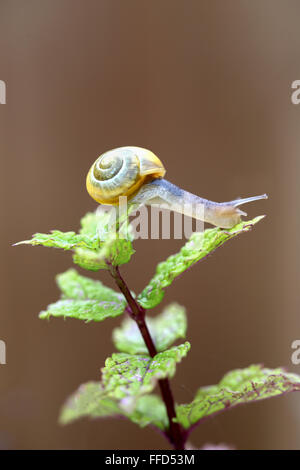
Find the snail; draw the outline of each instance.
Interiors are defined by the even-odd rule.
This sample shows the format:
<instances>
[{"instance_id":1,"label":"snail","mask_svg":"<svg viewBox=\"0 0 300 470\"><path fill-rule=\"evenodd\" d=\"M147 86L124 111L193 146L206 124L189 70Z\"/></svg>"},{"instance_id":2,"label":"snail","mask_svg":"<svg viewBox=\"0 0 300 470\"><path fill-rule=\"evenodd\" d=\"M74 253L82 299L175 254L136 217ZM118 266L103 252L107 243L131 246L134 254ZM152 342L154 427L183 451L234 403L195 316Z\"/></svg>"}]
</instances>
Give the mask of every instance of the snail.
<instances>
[{"instance_id":1,"label":"snail","mask_svg":"<svg viewBox=\"0 0 300 470\"><path fill-rule=\"evenodd\" d=\"M201 198L182 189L164 179L166 171L160 159L151 151L136 146L127 146L110 150L99 156L90 169L86 181L87 190L91 197L101 204L118 206L120 196L126 196L130 204L138 206L143 204L154 205L163 204L171 210L199 219L218 227L227 229L232 227L241 221L241 216L248 215L239 209L240 205L261 199L267 199L267 194L245 198L240 198L232 201L220 203Z\"/></svg>"}]
</instances>

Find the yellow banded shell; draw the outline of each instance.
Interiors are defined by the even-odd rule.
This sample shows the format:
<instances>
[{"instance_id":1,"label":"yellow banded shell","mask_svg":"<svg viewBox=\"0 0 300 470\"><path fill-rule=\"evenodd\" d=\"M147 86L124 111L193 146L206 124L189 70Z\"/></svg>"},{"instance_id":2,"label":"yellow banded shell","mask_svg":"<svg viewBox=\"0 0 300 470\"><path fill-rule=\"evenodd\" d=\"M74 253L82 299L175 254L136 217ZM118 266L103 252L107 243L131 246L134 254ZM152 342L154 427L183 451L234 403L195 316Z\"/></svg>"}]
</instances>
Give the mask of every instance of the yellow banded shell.
<instances>
[{"instance_id":1,"label":"yellow banded shell","mask_svg":"<svg viewBox=\"0 0 300 470\"><path fill-rule=\"evenodd\" d=\"M87 190L91 197L99 203L104 204L113 205L118 204L120 196L125 196L129 198L135 195L147 178L160 178L164 177L166 171L163 165L159 159L152 151L138 147L128 146L114 149L106 152L98 157L90 169L86 181Z\"/></svg>"}]
</instances>

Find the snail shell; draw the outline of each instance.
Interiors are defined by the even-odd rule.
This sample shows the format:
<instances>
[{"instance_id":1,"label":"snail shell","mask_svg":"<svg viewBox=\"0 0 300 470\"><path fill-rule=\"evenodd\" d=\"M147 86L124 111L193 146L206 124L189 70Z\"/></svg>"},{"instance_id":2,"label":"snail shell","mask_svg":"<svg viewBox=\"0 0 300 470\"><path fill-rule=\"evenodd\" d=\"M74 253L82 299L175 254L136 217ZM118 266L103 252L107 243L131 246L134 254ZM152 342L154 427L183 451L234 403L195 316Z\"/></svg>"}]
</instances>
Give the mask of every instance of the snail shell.
<instances>
[{"instance_id":1,"label":"snail shell","mask_svg":"<svg viewBox=\"0 0 300 470\"><path fill-rule=\"evenodd\" d=\"M131 146L127 146L111 150L99 156L88 172L86 183L87 190L91 197L99 203L102 204L114 205L118 204L120 196L132 197L137 193L146 180L150 180L156 178L163 178L166 171L162 163L154 153L148 150L139 147Z\"/></svg>"}]
</instances>

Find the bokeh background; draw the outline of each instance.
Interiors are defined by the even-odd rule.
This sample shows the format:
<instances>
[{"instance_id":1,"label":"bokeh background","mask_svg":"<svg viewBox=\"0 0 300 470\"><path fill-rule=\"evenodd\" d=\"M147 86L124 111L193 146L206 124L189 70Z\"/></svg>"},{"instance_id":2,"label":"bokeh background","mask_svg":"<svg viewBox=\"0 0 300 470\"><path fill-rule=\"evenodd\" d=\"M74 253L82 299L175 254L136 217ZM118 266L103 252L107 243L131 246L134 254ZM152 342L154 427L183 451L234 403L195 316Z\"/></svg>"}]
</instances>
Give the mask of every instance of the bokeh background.
<instances>
[{"instance_id":1,"label":"bokeh background","mask_svg":"<svg viewBox=\"0 0 300 470\"><path fill-rule=\"evenodd\" d=\"M181 277L169 288L162 306L174 300L186 306L189 320L188 338L192 344L191 352L179 367L172 385L177 402L189 402L199 386L218 382L227 370L260 362L269 367L284 366L300 374L300 366L291 365L291 342L300 337L299 318L299 197L300 107L291 103L291 83L300 77L299 1L187 0L112 0L0 0L0 78L7 83L7 104L0 106L1 203L2 209L0 284L0 337L7 343L7 365L0 367L0 448L161 449L168 445L149 428L143 431L127 421L81 421L62 428L57 423L59 409L66 397L85 381L98 378L105 359L113 350L110 331L119 324L120 318L93 325L56 319L46 322L38 319L38 312L59 297L53 277L71 266L71 254L39 247L11 247L12 243L29 238L36 231L47 232L51 229L72 230L78 228L80 216L97 207L85 190L85 177L90 165L105 150L124 145L136 145L152 149L164 162L169 180L194 193L218 201L267 192L270 198L247 207L250 217L266 212L267 218L251 232L231 242ZM243 449L300 449L300 395L294 394L238 408L207 421L193 433L192 442L197 448L208 442L225 442ZM158 261L178 250L183 242L176 240L140 240L135 243L136 253L130 264L121 269L132 290L139 292L150 278ZM112 286L108 274L101 272L92 276Z\"/></svg>"}]
</instances>

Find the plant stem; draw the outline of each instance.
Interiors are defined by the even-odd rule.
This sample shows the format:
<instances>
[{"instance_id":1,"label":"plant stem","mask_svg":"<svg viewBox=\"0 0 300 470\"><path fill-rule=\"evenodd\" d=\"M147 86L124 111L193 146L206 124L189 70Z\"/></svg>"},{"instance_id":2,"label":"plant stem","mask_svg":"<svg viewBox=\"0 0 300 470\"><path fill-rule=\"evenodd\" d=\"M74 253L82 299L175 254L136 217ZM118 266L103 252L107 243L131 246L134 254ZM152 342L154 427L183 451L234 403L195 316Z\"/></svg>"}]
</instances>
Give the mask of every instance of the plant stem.
<instances>
[{"instance_id":1,"label":"plant stem","mask_svg":"<svg viewBox=\"0 0 300 470\"><path fill-rule=\"evenodd\" d=\"M146 311L136 300L132 295L126 283L121 275L118 267L110 266L110 272L116 283L126 299L128 304L127 311L131 317L137 324L151 357L154 357L157 353L157 351L145 320L145 315ZM167 432L167 435L170 441L176 450L183 450L185 446L186 434L180 425L172 420L177 417L176 416L174 400L169 381L167 378L158 381L162 397L165 404L169 421L169 428Z\"/></svg>"}]
</instances>

